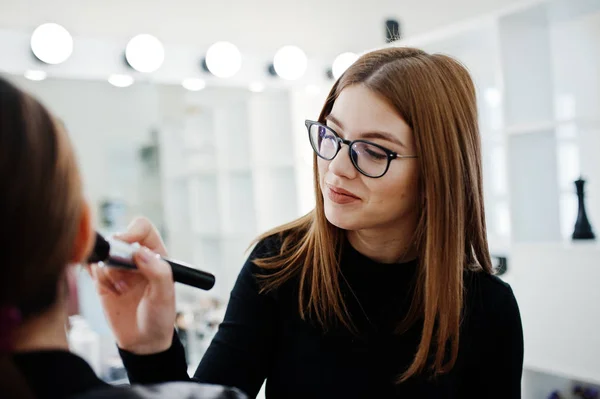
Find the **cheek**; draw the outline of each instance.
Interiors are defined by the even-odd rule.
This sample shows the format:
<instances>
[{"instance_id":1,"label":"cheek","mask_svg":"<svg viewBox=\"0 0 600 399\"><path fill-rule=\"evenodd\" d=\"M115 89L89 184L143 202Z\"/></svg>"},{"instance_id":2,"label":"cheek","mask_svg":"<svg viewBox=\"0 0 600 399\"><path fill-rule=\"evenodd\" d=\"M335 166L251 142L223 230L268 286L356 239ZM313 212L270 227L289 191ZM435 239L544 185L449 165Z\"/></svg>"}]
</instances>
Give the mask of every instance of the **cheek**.
<instances>
[{"instance_id":1,"label":"cheek","mask_svg":"<svg viewBox=\"0 0 600 399\"><path fill-rule=\"evenodd\" d=\"M417 171L412 169L407 169L388 175L381 179L375 179L365 182L369 187L371 194L371 202L387 209L394 208L404 208L412 206L417 199L419 194L418 189L418 175Z\"/></svg>"}]
</instances>

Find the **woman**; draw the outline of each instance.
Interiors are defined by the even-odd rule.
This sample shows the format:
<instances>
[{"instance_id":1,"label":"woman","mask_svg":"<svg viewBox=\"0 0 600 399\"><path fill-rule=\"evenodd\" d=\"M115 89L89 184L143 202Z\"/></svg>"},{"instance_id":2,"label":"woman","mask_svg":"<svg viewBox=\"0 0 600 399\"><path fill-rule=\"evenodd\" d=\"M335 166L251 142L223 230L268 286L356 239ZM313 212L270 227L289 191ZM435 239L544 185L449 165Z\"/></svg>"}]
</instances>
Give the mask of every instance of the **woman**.
<instances>
[{"instance_id":1,"label":"woman","mask_svg":"<svg viewBox=\"0 0 600 399\"><path fill-rule=\"evenodd\" d=\"M1 274L0 285L0 397L5 398L46 398L59 399L76 397L147 398L172 397L173 392L184 398L240 398L235 392L218 387L200 386L196 384L168 384L159 387L115 388L101 381L86 362L69 351L65 328L69 311L69 287L76 265L85 261L90 253L95 235L92 224L90 210L84 199L79 173L72 147L67 136L56 121L40 103L0 78L0 233ZM141 275L150 280L159 281L152 287L163 296L173 295L173 285L169 267L145 247L135 255ZM175 310L172 301L161 308L161 316L174 324Z\"/></svg>"},{"instance_id":2,"label":"woman","mask_svg":"<svg viewBox=\"0 0 600 399\"><path fill-rule=\"evenodd\" d=\"M388 48L363 55L334 85L317 122L305 122L315 154L314 172L317 203L312 213L262 235L233 288L225 319L194 376L195 381L234 385L254 398L266 378L266 398L519 398L523 356L522 328L517 304L510 287L493 275L486 235L481 169L481 156L474 84L464 67L451 58L408 48ZM189 379L180 343L156 312L144 319L144 329L140 327L137 301L145 297L128 294L138 285L126 274L106 275L99 282L110 287L109 277L124 289L117 295L102 297L131 380L149 382ZM124 238L164 252L156 230L145 220L136 221ZM155 298L157 304L170 298Z\"/></svg>"}]
</instances>

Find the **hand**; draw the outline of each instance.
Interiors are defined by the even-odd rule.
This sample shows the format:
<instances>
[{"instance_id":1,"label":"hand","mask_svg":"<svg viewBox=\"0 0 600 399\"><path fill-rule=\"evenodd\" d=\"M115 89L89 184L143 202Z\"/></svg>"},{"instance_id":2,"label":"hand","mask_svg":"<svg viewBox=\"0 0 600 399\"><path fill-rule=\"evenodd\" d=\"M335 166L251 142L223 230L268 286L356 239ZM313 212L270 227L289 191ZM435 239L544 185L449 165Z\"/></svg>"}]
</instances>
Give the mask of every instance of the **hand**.
<instances>
[{"instance_id":1,"label":"hand","mask_svg":"<svg viewBox=\"0 0 600 399\"><path fill-rule=\"evenodd\" d=\"M158 256L166 256L166 250L158 232L149 220L139 217L131 223L126 233L116 235L115 238L130 243L138 242L142 246L135 255L135 262L138 269L133 271L111 267L92 265L89 270L96 284L104 311L119 347L136 354L150 354L165 351L171 346L175 320L175 299L174 284L170 266Z\"/></svg>"}]
</instances>

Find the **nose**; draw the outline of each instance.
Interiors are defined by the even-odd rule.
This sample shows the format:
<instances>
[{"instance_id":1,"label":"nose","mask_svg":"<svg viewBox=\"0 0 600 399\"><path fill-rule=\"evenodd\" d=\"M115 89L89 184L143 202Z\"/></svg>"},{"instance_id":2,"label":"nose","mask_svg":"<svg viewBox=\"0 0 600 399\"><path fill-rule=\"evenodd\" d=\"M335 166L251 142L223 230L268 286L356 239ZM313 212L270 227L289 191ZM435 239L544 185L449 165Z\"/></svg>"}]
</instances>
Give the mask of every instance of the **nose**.
<instances>
[{"instance_id":1,"label":"nose","mask_svg":"<svg viewBox=\"0 0 600 399\"><path fill-rule=\"evenodd\" d=\"M348 179L354 179L357 175L359 173L354 166L350 158L348 149L348 145L342 145L338 153L333 160L329 161L328 170L335 175L340 177L344 177Z\"/></svg>"}]
</instances>

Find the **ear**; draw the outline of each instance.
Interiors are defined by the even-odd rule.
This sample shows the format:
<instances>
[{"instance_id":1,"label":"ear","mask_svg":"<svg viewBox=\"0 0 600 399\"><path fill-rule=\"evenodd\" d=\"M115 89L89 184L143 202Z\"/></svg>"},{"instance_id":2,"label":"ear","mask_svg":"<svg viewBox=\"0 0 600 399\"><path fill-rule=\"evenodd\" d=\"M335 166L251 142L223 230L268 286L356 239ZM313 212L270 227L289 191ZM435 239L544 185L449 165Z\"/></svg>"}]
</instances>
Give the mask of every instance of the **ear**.
<instances>
[{"instance_id":1,"label":"ear","mask_svg":"<svg viewBox=\"0 0 600 399\"><path fill-rule=\"evenodd\" d=\"M94 226L93 226L91 209L87 201L84 201L81 214L79 220L78 232L75 238L71 263L75 263L75 264L84 262L90 254L94 245L95 235Z\"/></svg>"}]
</instances>

